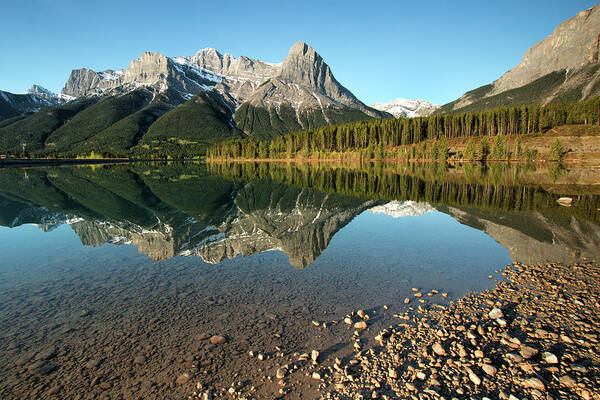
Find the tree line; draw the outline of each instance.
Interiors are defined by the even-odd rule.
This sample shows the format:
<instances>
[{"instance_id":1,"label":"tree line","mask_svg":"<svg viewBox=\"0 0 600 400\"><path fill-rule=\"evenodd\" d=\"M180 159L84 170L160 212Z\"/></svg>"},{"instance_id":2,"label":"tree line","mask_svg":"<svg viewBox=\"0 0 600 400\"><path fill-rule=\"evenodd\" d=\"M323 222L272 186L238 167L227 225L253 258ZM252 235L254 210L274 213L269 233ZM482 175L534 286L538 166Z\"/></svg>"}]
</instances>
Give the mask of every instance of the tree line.
<instances>
[{"instance_id":1,"label":"tree line","mask_svg":"<svg viewBox=\"0 0 600 400\"><path fill-rule=\"evenodd\" d=\"M396 200L410 200L426 202L436 205L471 207L492 211L502 211L514 213L525 213L540 211L549 214L573 216L581 220L597 222L600 220L600 195L579 195L575 205L571 207L560 207L556 202L560 195L548 192L539 186L522 184L519 176L534 172L535 166L531 164L521 164L493 163L485 164L465 163L464 168L464 179L450 180L448 176L449 169L447 163L420 163L400 164L368 163L353 165L343 163L337 164L304 163L217 162L207 164L210 173L228 180L245 182L258 180L273 181L291 186L367 199ZM549 169L548 174L557 173Z\"/></svg>"},{"instance_id":2,"label":"tree line","mask_svg":"<svg viewBox=\"0 0 600 400\"><path fill-rule=\"evenodd\" d=\"M360 152L362 158L372 158L381 159L387 148L408 145L414 145L429 141L442 146L436 150L436 159L445 159L447 148L445 141L452 138L489 138L499 136L524 135L539 135L556 126L579 124L587 124L600 125L600 98L594 98L585 101L546 105L529 105L497 108L484 111L453 114L434 115L426 117L389 119L375 119L334 126L330 126L283 135L270 140L237 139L216 143L210 147L207 154L209 159L263 159L320 158L333 153Z\"/></svg>"}]
</instances>

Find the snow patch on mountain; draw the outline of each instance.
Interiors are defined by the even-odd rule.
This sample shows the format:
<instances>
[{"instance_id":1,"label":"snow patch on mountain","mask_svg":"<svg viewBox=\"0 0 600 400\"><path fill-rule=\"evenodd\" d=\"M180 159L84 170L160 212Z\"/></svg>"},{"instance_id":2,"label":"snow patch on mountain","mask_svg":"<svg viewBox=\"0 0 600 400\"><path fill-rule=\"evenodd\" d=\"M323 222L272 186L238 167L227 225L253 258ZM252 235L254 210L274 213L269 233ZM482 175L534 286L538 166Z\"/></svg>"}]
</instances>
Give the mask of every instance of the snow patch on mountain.
<instances>
[{"instance_id":1,"label":"snow patch on mountain","mask_svg":"<svg viewBox=\"0 0 600 400\"><path fill-rule=\"evenodd\" d=\"M406 117L410 118L429 115L436 111L440 106L424 100L410 100L400 98L384 103L378 102L370 106L378 110L387 112L393 115L397 118Z\"/></svg>"},{"instance_id":2,"label":"snow patch on mountain","mask_svg":"<svg viewBox=\"0 0 600 400\"><path fill-rule=\"evenodd\" d=\"M434 207L427 203L411 201L399 201L395 200L388 203L369 209L370 212L376 214L384 214L395 218L399 218L409 216L419 216L436 210Z\"/></svg>"},{"instance_id":3,"label":"snow patch on mountain","mask_svg":"<svg viewBox=\"0 0 600 400\"><path fill-rule=\"evenodd\" d=\"M63 104L67 102L75 99L75 97L63 94L58 94L51 91L37 84L33 84L24 94L27 94L35 96L35 98L42 100L46 100L51 106Z\"/></svg>"}]
</instances>

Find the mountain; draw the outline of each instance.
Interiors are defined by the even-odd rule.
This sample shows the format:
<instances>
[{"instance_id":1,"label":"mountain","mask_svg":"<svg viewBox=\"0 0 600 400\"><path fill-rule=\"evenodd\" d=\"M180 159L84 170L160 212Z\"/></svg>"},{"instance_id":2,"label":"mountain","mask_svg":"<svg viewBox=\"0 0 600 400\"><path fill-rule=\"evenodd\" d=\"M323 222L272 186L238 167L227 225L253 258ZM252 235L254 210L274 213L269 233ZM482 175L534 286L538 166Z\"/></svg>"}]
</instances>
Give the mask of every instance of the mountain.
<instances>
[{"instance_id":1,"label":"mountain","mask_svg":"<svg viewBox=\"0 0 600 400\"><path fill-rule=\"evenodd\" d=\"M378 102L370 106L373 107L372 108L392 114L395 118L410 117L408 118L423 116L427 116L435 112L440 106L423 100L409 100L398 98L399 99L392 100L386 103L382 103Z\"/></svg>"},{"instance_id":2,"label":"mountain","mask_svg":"<svg viewBox=\"0 0 600 400\"><path fill-rule=\"evenodd\" d=\"M435 208L428 203L411 201L412 200L402 201L393 200L385 204L373 207L369 211L376 214L384 214L396 218L400 218L408 216L419 216L436 210Z\"/></svg>"},{"instance_id":3,"label":"mountain","mask_svg":"<svg viewBox=\"0 0 600 400\"><path fill-rule=\"evenodd\" d=\"M62 94L56 94L38 85L33 85L25 94L15 94L8 92L0 91L0 121L19 116L24 113L37 112L43 107L54 106L60 105L72 100L72 97Z\"/></svg>"},{"instance_id":4,"label":"mountain","mask_svg":"<svg viewBox=\"0 0 600 400\"><path fill-rule=\"evenodd\" d=\"M192 56L171 58L158 53L146 52L139 58L132 61L127 69L106 70L98 72L85 68L73 69L58 99L73 99L72 103L84 104L77 113L55 123L39 124L40 116L33 116L8 121L0 126L0 152L18 151L23 140L27 139L28 149L36 154L55 154L69 156L91 152L141 156L155 155L195 156L204 152L210 144L220 140L245 137L268 138L295 131L377 117L391 117L391 115L366 106L336 80L330 68L319 54L306 43L299 42L293 45L282 63L268 63L242 56L236 58L229 54L224 55L211 48L202 49ZM51 96L49 92L38 87L35 99ZM61 105L48 100L39 106ZM11 109L6 114L8 118L19 114Z\"/></svg>"},{"instance_id":5,"label":"mountain","mask_svg":"<svg viewBox=\"0 0 600 400\"><path fill-rule=\"evenodd\" d=\"M519 64L492 83L468 92L456 100L441 107L437 112L474 111L492 107L538 103L547 104L554 102L577 101L600 95L599 39L600 35L600 3L592 8L581 12L557 26L553 33L527 50Z\"/></svg>"},{"instance_id":6,"label":"mountain","mask_svg":"<svg viewBox=\"0 0 600 400\"><path fill-rule=\"evenodd\" d=\"M600 225L587 221L581 221L572 217L545 215L539 212L523 215L514 215L510 213L501 213L470 207L451 207L441 206L439 210L453 217L460 223L483 231L508 250L512 261L527 264L538 264L550 262L559 263L575 263L587 259L598 259L600 255Z\"/></svg>"},{"instance_id":7,"label":"mountain","mask_svg":"<svg viewBox=\"0 0 600 400\"><path fill-rule=\"evenodd\" d=\"M287 255L292 266L302 268L312 263L328 245L335 234L361 212L383 202L327 193L263 181L233 183L207 175L203 165L191 165L185 168L175 165L162 168L160 174L155 174L155 166L140 166L140 171L126 168L109 169L95 172L84 169L33 170L24 181L20 170L0 170L0 225L11 227L34 223L45 231L61 224L68 224L85 246L99 246L105 243L134 245L154 260L163 260L176 256L197 256L210 263L219 263L225 259L246 256L272 250L280 250Z\"/></svg>"}]
</instances>

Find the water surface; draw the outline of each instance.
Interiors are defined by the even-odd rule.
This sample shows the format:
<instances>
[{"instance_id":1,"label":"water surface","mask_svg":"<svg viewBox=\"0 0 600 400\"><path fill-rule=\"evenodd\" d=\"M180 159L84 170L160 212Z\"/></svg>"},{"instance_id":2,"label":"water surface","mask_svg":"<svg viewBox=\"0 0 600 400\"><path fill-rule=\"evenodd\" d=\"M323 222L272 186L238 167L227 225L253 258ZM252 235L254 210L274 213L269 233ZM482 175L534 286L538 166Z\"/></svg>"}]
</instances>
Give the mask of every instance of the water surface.
<instances>
[{"instance_id":1,"label":"water surface","mask_svg":"<svg viewBox=\"0 0 600 400\"><path fill-rule=\"evenodd\" d=\"M398 321L395 316L415 308L444 304L473 291L491 288L500 276L494 273L512 261L541 262L550 257L562 257L564 262L596 256L600 241L595 187L580 188L573 207L566 209L556 205L561 186L555 179L552 190L525 182L529 175L494 176L478 170L476 179L449 179L457 170L391 171L385 167L333 168L282 165L274 166L136 165L110 167L73 167L0 170L0 332L0 398L78 398L186 398L196 381L215 388L229 387L233 380L251 381L265 397L276 395L277 385L260 382L265 370L275 367L276 345L286 356L316 348L328 357L349 355L352 331L340 322L347 313L363 308L371 315L369 331L361 333L366 342L381 328ZM260 366L246 356L250 349L273 357ZM415 287L424 293L425 302L403 303ZM204 337L217 333L228 338L226 345L213 346ZM187 384L176 384L175 379L185 371L194 376ZM312 321L327 325L327 330L313 325ZM441 294L425 296L434 288Z\"/></svg>"}]
</instances>

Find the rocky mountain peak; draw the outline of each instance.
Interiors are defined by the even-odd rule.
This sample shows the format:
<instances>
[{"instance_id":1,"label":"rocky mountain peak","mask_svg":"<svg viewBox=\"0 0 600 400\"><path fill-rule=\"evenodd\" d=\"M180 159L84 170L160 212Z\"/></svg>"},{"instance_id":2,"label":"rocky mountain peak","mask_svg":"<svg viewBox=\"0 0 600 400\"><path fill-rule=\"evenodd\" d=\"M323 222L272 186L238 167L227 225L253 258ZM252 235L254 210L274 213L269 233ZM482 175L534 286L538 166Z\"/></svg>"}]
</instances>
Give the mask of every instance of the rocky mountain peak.
<instances>
[{"instance_id":1,"label":"rocky mountain peak","mask_svg":"<svg viewBox=\"0 0 600 400\"><path fill-rule=\"evenodd\" d=\"M288 57L294 55L299 55L304 56L306 55L314 57L316 56L321 57L316 52L311 46L304 42L295 42L290 48L288 53Z\"/></svg>"},{"instance_id":2,"label":"rocky mountain peak","mask_svg":"<svg viewBox=\"0 0 600 400\"><path fill-rule=\"evenodd\" d=\"M362 111L373 116L377 115L374 110L367 107L361 102L347 89L338 82L333 75L330 68L325 62L323 58L309 45L303 42L296 42L291 47L286 58L283 63L278 78L282 81L299 85L310 90L327 96L336 102Z\"/></svg>"},{"instance_id":3,"label":"rocky mountain peak","mask_svg":"<svg viewBox=\"0 0 600 400\"><path fill-rule=\"evenodd\" d=\"M410 118L430 115L437 110L440 106L424 100L410 100L400 98L393 100L386 103L382 103L378 102L370 106L374 109L390 113L397 118L408 117Z\"/></svg>"},{"instance_id":4,"label":"rocky mountain peak","mask_svg":"<svg viewBox=\"0 0 600 400\"><path fill-rule=\"evenodd\" d=\"M334 79L329 67L317 52L304 42L296 42L290 49L286 58L283 63L281 72L279 77L284 80L311 88L317 89L323 92L327 90L325 86L332 84Z\"/></svg>"},{"instance_id":5,"label":"rocky mountain peak","mask_svg":"<svg viewBox=\"0 0 600 400\"><path fill-rule=\"evenodd\" d=\"M169 59L165 56L159 53L153 52L144 52L139 59L131 61L129 67L126 71L124 77L125 82L135 82L150 85L154 84L163 79L169 75Z\"/></svg>"},{"instance_id":6,"label":"rocky mountain peak","mask_svg":"<svg viewBox=\"0 0 600 400\"><path fill-rule=\"evenodd\" d=\"M34 94L46 96L47 95L54 95L56 94L47 89L39 85L35 84L34 84L25 92L28 94Z\"/></svg>"},{"instance_id":7,"label":"rocky mountain peak","mask_svg":"<svg viewBox=\"0 0 600 400\"><path fill-rule=\"evenodd\" d=\"M567 69L575 69L591 63L598 63L600 31L600 3L590 9L584 10L573 17L563 22L557 26L552 34L536 44L525 53L520 63L514 68L506 73L494 83L494 88L491 95L522 86L552 72Z\"/></svg>"}]
</instances>

